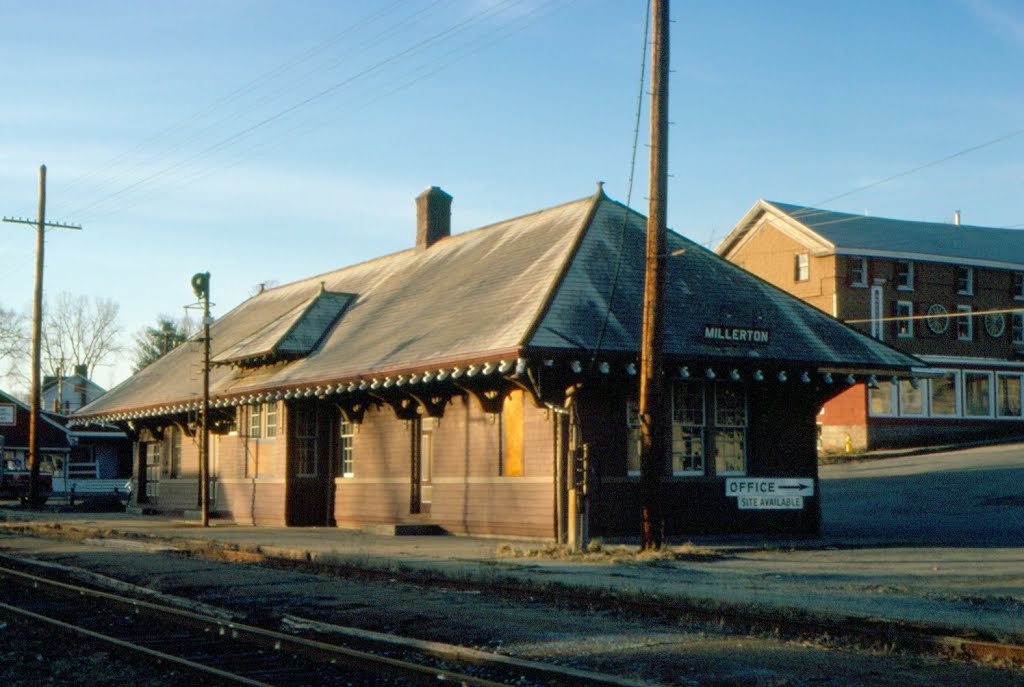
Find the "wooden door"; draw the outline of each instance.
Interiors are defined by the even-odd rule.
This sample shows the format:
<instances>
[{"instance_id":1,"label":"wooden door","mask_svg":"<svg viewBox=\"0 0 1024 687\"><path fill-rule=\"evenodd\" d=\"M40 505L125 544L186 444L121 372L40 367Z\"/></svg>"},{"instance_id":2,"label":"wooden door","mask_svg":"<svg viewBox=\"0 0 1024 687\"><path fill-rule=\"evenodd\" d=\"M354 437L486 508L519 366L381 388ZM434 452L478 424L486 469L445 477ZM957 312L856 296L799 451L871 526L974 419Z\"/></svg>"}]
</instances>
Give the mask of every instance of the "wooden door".
<instances>
[{"instance_id":1,"label":"wooden door","mask_svg":"<svg viewBox=\"0 0 1024 687\"><path fill-rule=\"evenodd\" d=\"M331 499L333 481L330 462L329 442L325 440L324 432L327 424L318 403L313 401L297 403L289 407L287 469L286 523L290 526L325 526L331 523Z\"/></svg>"}]
</instances>

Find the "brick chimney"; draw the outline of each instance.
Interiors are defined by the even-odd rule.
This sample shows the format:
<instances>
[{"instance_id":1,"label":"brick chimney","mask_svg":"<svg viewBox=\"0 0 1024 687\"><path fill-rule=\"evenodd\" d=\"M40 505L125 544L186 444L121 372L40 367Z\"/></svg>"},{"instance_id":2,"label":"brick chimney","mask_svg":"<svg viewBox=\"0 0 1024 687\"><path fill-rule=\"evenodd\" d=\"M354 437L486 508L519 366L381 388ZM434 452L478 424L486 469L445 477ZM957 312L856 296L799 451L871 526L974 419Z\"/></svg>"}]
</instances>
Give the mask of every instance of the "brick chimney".
<instances>
[{"instance_id":1,"label":"brick chimney","mask_svg":"<svg viewBox=\"0 0 1024 687\"><path fill-rule=\"evenodd\" d=\"M428 248L440 239L450 236L451 230L451 207L452 197L438 187L432 186L416 197L417 221L417 239L416 246L418 250L423 250Z\"/></svg>"}]
</instances>

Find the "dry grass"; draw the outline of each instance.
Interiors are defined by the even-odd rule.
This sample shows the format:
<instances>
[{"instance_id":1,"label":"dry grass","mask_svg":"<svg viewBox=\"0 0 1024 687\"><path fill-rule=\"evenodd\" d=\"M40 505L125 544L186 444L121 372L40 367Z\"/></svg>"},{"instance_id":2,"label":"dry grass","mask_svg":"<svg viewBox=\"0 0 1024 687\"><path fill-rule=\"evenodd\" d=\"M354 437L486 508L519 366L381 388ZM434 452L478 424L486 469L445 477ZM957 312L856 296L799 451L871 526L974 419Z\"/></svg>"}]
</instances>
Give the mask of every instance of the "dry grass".
<instances>
[{"instance_id":1,"label":"dry grass","mask_svg":"<svg viewBox=\"0 0 1024 687\"><path fill-rule=\"evenodd\" d=\"M567 545L547 544L533 548L507 544L500 544L495 551L498 558L557 560L592 563L625 564L635 563L642 564L655 564L679 561L706 561L718 559L722 556L713 549L698 546L688 542L681 545L667 546L657 550L640 550L637 546L619 545L605 545L598 538L590 541L585 550L574 553Z\"/></svg>"}]
</instances>

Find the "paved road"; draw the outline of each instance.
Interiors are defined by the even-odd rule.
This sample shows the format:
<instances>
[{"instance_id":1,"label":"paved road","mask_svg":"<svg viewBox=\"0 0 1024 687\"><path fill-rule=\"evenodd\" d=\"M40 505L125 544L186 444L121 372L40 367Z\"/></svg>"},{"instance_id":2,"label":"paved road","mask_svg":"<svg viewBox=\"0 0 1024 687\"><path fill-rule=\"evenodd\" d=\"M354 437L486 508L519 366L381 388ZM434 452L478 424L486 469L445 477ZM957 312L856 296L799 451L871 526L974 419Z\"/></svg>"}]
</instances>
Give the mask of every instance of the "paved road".
<instances>
[{"instance_id":1,"label":"paved road","mask_svg":"<svg viewBox=\"0 0 1024 687\"><path fill-rule=\"evenodd\" d=\"M822 467L820 488L823 506L823 530L827 538L862 539L888 544L970 547L1024 547L1024 443L976 448L950 452L880 460L865 460Z\"/></svg>"}]
</instances>

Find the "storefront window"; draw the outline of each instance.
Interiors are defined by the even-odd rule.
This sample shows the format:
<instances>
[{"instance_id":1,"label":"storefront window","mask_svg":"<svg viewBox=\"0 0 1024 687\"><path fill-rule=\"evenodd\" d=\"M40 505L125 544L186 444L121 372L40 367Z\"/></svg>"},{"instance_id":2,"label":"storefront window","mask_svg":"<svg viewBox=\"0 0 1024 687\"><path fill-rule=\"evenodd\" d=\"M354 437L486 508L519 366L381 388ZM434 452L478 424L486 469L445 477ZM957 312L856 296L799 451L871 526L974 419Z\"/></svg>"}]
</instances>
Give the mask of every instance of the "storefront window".
<instances>
[{"instance_id":1,"label":"storefront window","mask_svg":"<svg viewBox=\"0 0 1024 687\"><path fill-rule=\"evenodd\" d=\"M1002 417L1018 418L1022 416L1021 389L1021 377L1017 375L999 375L997 378L997 393L998 415Z\"/></svg>"},{"instance_id":2,"label":"storefront window","mask_svg":"<svg viewBox=\"0 0 1024 687\"><path fill-rule=\"evenodd\" d=\"M893 415L895 410L894 397L894 386L891 381L879 381L874 388L869 388L869 407L871 415L882 416L889 416Z\"/></svg>"},{"instance_id":3,"label":"storefront window","mask_svg":"<svg viewBox=\"0 0 1024 687\"><path fill-rule=\"evenodd\" d=\"M931 416L957 416L957 376L955 372L945 372L940 376L929 379L931 410Z\"/></svg>"},{"instance_id":4,"label":"storefront window","mask_svg":"<svg viewBox=\"0 0 1024 687\"><path fill-rule=\"evenodd\" d=\"M900 379L899 386L900 405L899 409L900 415L919 416L924 414L924 403L923 386L921 382L916 382L906 379Z\"/></svg>"},{"instance_id":5,"label":"storefront window","mask_svg":"<svg viewBox=\"0 0 1024 687\"><path fill-rule=\"evenodd\" d=\"M964 372L964 381L965 415L973 417L988 417L992 416L991 397L991 385L992 379L990 373Z\"/></svg>"}]
</instances>

